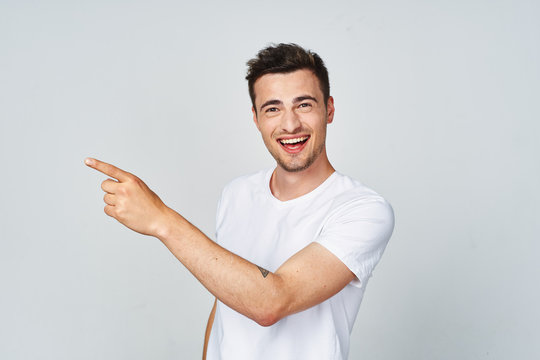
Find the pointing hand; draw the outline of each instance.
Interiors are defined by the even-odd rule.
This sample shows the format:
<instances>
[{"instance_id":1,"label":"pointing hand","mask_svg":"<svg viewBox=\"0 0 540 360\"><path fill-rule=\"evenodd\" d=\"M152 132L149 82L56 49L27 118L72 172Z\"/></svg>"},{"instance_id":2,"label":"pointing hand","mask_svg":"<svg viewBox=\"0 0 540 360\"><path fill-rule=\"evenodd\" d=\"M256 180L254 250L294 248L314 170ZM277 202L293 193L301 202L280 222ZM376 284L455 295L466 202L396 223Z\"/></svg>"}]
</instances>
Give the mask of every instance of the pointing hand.
<instances>
[{"instance_id":1,"label":"pointing hand","mask_svg":"<svg viewBox=\"0 0 540 360\"><path fill-rule=\"evenodd\" d=\"M171 210L160 199L143 181L134 175L118 168L110 164L88 157L85 161L86 165L107 175L114 179L108 179L102 182L101 187L105 193L104 198L106 205L104 209L105 213L114 218L127 227L135 231L146 235L157 236L159 231L167 222L167 216Z\"/></svg>"}]
</instances>

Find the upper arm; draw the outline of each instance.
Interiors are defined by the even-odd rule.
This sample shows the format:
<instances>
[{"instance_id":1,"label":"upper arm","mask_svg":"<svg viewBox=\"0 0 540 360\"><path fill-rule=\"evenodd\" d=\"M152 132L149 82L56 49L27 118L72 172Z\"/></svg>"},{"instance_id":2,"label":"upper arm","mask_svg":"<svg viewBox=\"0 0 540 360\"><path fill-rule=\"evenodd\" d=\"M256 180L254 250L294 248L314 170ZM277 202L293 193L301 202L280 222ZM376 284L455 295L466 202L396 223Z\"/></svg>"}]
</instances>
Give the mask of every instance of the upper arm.
<instances>
[{"instance_id":1,"label":"upper arm","mask_svg":"<svg viewBox=\"0 0 540 360\"><path fill-rule=\"evenodd\" d=\"M323 302L337 293L353 280L353 285L363 285L380 259L392 232L394 224L394 218L392 209L386 201L379 197L368 197L346 202L343 206L339 206L329 219L314 242L310 244L287 260L275 273L278 280L282 303L279 314L279 318L308 308Z\"/></svg>"},{"instance_id":2,"label":"upper arm","mask_svg":"<svg viewBox=\"0 0 540 360\"><path fill-rule=\"evenodd\" d=\"M287 260L274 274L278 280L280 287L280 293L283 305L280 311L279 318L307 309L322 302L336 294L355 278L353 272L338 258L323 246L315 242L310 244Z\"/></svg>"}]
</instances>

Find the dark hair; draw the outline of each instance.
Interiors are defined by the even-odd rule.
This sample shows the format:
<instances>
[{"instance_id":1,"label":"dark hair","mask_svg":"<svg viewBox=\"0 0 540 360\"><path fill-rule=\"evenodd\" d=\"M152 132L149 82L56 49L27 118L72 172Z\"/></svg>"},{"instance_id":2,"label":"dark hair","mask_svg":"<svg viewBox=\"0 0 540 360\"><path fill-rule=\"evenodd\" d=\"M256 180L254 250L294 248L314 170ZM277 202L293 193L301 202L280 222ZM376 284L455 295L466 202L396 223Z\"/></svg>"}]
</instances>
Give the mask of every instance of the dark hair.
<instances>
[{"instance_id":1,"label":"dark hair","mask_svg":"<svg viewBox=\"0 0 540 360\"><path fill-rule=\"evenodd\" d=\"M256 57L247 62L248 68L246 79L248 83L249 92L253 107L255 108L255 98L254 85L257 79L266 74L273 73L288 73L303 69L311 70L319 80L320 88L323 94L325 106L330 95L330 89L328 73L323 61L319 55L309 50L307 50L294 43L288 44L281 43L277 45L271 45L259 51Z\"/></svg>"}]
</instances>

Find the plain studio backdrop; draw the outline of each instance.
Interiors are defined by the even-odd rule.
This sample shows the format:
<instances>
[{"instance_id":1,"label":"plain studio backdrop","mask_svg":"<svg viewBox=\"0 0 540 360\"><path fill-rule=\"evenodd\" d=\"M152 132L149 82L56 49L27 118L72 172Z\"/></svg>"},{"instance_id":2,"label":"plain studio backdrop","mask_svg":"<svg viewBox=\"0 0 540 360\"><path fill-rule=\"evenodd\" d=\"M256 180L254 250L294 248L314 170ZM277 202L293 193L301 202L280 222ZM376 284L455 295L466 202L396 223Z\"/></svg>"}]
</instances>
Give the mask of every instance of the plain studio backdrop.
<instances>
[{"instance_id":1,"label":"plain studio backdrop","mask_svg":"<svg viewBox=\"0 0 540 360\"><path fill-rule=\"evenodd\" d=\"M222 1L5 1L0 2L0 292L0 359L200 359L205 325L213 298L157 239L135 234L104 214L100 182L106 178L82 164L86 155L102 159L138 175L168 203L214 239L215 210L222 186L235 177L274 165L252 121L244 63L269 43L294 42L318 52L328 65L337 115L328 130L328 154L336 169L364 182L391 201L396 214L396 229L383 258L371 279L352 336L350 359L418 360L463 359L536 359L540 358L539 183L540 7L538 1Z\"/></svg>"}]
</instances>

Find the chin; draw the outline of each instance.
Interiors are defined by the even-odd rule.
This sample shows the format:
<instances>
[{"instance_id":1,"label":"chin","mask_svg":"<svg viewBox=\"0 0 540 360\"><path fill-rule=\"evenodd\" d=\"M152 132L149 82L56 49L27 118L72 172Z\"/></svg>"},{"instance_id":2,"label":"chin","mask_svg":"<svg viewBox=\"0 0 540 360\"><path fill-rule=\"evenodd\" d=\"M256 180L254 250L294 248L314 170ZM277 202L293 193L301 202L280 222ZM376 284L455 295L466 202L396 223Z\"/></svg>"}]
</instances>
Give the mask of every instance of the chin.
<instances>
[{"instance_id":1,"label":"chin","mask_svg":"<svg viewBox=\"0 0 540 360\"><path fill-rule=\"evenodd\" d=\"M287 164L279 163L280 167L284 169L285 171L293 173L302 171L306 169L311 165L309 164L308 164L300 166L291 166Z\"/></svg>"},{"instance_id":2,"label":"chin","mask_svg":"<svg viewBox=\"0 0 540 360\"><path fill-rule=\"evenodd\" d=\"M315 160L315 157L301 161L303 162L287 161L289 162L287 162L280 158L276 158L276 160L280 167L284 169L285 171L290 172L299 172L305 170L311 166Z\"/></svg>"}]
</instances>

